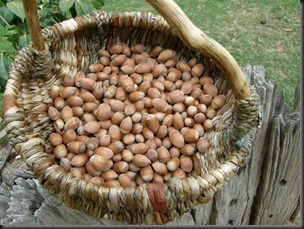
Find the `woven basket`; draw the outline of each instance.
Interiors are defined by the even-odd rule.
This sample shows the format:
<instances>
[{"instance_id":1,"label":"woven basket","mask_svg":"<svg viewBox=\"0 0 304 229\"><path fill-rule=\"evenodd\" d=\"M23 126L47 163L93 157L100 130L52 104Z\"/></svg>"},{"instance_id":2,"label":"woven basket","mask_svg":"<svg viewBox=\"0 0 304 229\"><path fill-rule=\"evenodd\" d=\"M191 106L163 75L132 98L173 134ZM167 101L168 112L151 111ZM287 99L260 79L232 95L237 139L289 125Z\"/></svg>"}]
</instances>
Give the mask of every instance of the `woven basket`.
<instances>
[{"instance_id":1,"label":"woven basket","mask_svg":"<svg viewBox=\"0 0 304 229\"><path fill-rule=\"evenodd\" d=\"M245 98L238 97L233 80L238 78L227 80L226 66L222 63L215 63L216 55L209 57L198 52L188 44L186 45L181 39L185 40L183 31L178 31L178 26L168 20L174 29L169 26L163 17L147 12L124 12L116 13L95 12L50 26L42 31L45 45L45 51L37 51L31 44L20 50L10 67L3 103L3 119L10 143L35 174L41 185L53 195L63 201L66 206L80 210L98 219L105 218L133 224L164 224L185 213L198 204L207 203L221 186L246 163L246 159L251 150L252 140L252 130L257 125L259 109L259 99L254 90L250 89L250 95ZM110 44L122 42L132 45L134 43L144 44L149 49L158 45L178 51L178 60L188 60L192 57L196 57L205 67L205 73L212 77L220 93L226 95L226 103L218 112L214 120L214 130L203 135L209 140L210 146L205 154L195 153L199 161L196 167L197 174L183 179L173 178L164 184L156 183L145 184L135 187L108 188L90 183L75 177L60 166L54 158L48 138L51 133L55 132L52 121L48 116L47 111L49 106L53 102L49 95L48 91L52 85L62 85L64 76L74 76L79 69L87 73L89 64L99 61L98 50L103 49L108 49ZM245 85L240 91L249 86Z\"/></svg>"}]
</instances>

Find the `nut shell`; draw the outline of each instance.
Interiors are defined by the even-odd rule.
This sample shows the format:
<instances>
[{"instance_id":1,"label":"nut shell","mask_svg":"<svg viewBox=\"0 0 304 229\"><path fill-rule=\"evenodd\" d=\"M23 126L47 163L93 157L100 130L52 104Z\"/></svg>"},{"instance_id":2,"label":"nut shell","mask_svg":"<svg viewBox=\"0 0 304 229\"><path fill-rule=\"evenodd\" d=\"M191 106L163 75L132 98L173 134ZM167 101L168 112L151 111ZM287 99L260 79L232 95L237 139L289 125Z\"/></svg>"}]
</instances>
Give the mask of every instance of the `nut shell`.
<instances>
[{"instance_id":1,"label":"nut shell","mask_svg":"<svg viewBox=\"0 0 304 229\"><path fill-rule=\"evenodd\" d=\"M118 175L114 170L110 169L109 170L102 172L101 176L105 181L112 180L116 180L118 177Z\"/></svg>"},{"instance_id":2,"label":"nut shell","mask_svg":"<svg viewBox=\"0 0 304 229\"><path fill-rule=\"evenodd\" d=\"M48 111L48 115L50 118L50 119L55 121L56 120L61 118L61 115L59 111L55 107L51 106L52 107L49 107Z\"/></svg>"},{"instance_id":3,"label":"nut shell","mask_svg":"<svg viewBox=\"0 0 304 229\"><path fill-rule=\"evenodd\" d=\"M209 147L209 143L207 139L203 137L201 138L199 138L197 142L197 148L200 153L205 153L208 147Z\"/></svg>"},{"instance_id":4,"label":"nut shell","mask_svg":"<svg viewBox=\"0 0 304 229\"><path fill-rule=\"evenodd\" d=\"M71 95L73 96L69 96L66 101L69 106L73 107L78 106L82 106L84 102L83 101L80 97L76 95Z\"/></svg>"},{"instance_id":5,"label":"nut shell","mask_svg":"<svg viewBox=\"0 0 304 229\"><path fill-rule=\"evenodd\" d=\"M77 89L76 87L68 86L69 87L64 87L60 90L60 94L59 95L64 99L66 99L70 96L74 95L76 93Z\"/></svg>"},{"instance_id":6,"label":"nut shell","mask_svg":"<svg viewBox=\"0 0 304 229\"><path fill-rule=\"evenodd\" d=\"M157 162L153 162L152 165L153 170L160 175L162 175L162 176L167 174L168 173L168 169L166 165L166 164L156 161Z\"/></svg>"},{"instance_id":7,"label":"nut shell","mask_svg":"<svg viewBox=\"0 0 304 229\"><path fill-rule=\"evenodd\" d=\"M136 154L133 158L132 161L133 165L139 167L144 167L152 163L151 162L145 155L140 154Z\"/></svg>"},{"instance_id":8,"label":"nut shell","mask_svg":"<svg viewBox=\"0 0 304 229\"><path fill-rule=\"evenodd\" d=\"M122 77L121 75L119 82L121 86L125 91L129 93L133 91L134 91L135 87L135 85L133 81L129 76L125 75L123 75Z\"/></svg>"},{"instance_id":9,"label":"nut shell","mask_svg":"<svg viewBox=\"0 0 304 229\"><path fill-rule=\"evenodd\" d=\"M191 158L186 156L182 157L180 159L180 167L183 171L187 172L191 172L193 168L193 163Z\"/></svg>"},{"instance_id":10,"label":"nut shell","mask_svg":"<svg viewBox=\"0 0 304 229\"><path fill-rule=\"evenodd\" d=\"M146 154L146 155L151 162L156 162L154 161L158 160L158 152L154 149L148 149L147 153Z\"/></svg>"},{"instance_id":11,"label":"nut shell","mask_svg":"<svg viewBox=\"0 0 304 229\"><path fill-rule=\"evenodd\" d=\"M176 55L174 50L167 49L162 51L161 51L158 56L157 59L158 62L163 63L165 62Z\"/></svg>"},{"instance_id":12,"label":"nut shell","mask_svg":"<svg viewBox=\"0 0 304 229\"><path fill-rule=\"evenodd\" d=\"M116 125L111 125L109 129L108 133L111 139L111 141L120 141L122 138L122 134L119 127Z\"/></svg>"},{"instance_id":13,"label":"nut shell","mask_svg":"<svg viewBox=\"0 0 304 229\"><path fill-rule=\"evenodd\" d=\"M64 145L65 144L67 144L71 142L76 140L77 136L76 132L72 129L68 129L70 130L65 131L62 137Z\"/></svg>"},{"instance_id":14,"label":"nut shell","mask_svg":"<svg viewBox=\"0 0 304 229\"><path fill-rule=\"evenodd\" d=\"M56 85L52 86L49 90L49 94L52 99L54 99L58 97L60 92L60 87Z\"/></svg>"},{"instance_id":15,"label":"nut shell","mask_svg":"<svg viewBox=\"0 0 304 229\"><path fill-rule=\"evenodd\" d=\"M178 148L182 148L184 146L185 142L183 137L179 131L175 130L176 131L172 131L169 136L170 142L175 146Z\"/></svg>"},{"instance_id":16,"label":"nut shell","mask_svg":"<svg viewBox=\"0 0 304 229\"><path fill-rule=\"evenodd\" d=\"M86 154L78 154L74 156L71 161L71 165L73 166L80 167L85 165L89 159L88 155Z\"/></svg>"},{"instance_id":17,"label":"nut shell","mask_svg":"<svg viewBox=\"0 0 304 229\"><path fill-rule=\"evenodd\" d=\"M111 108L108 104L104 103L103 103L97 108L95 116L96 116L98 120L105 121L110 119L111 115Z\"/></svg>"},{"instance_id":18,"label":"nut shell","mask_svg":"<svg viewBox=\"0 0 304 229\"><path fill-rule=\"evenodd\" d=\"M129 115L128 117L124 118L120 124L119 128L120 128L121 133L124 134L130 133L131 130L133 125L132 121Z\"/></svg>"},{"instance_id":19,"label":"nut shell","mask_svg":"<svg viewBox=\"0 0 304 229\"><path fill-rule=\"evenodd\" d=\"M204 77L201 77L199 82L201 86L203 86L207 84L208 83L213 84L213 79L211 77L207 76L202 76Z\"/></svg>"},{"instance_id":20,"label":"nut shell","mask_svg":"<svg viewBox=\"0 0 304 229\"><path fill-rule=\"evenodd\" d=\"M100 129L100 123L96 121L91 121L87 123L84 126L84 130L89 133L92 134L93 134L97 133Z\"/></svg>"},{"instance_id":21,"label":"nut shell","mask_svg":"<svg viewBox=\"0 0 304 229\"><path fill-rule=\"evenodd\" d=\"M180 90L175 90L173 91L168 93L167 95L167 99L168 103L173 104L173 105L177 103L182 102L184 97L184 93Z\"/></svg>"},{"instance_id":22,"label":"nut shell","mask_svg":"<svg viewBox=\"0 0 304 229\"><path fill-rule=\"evenodd\" d=\"M118 161L114 163L112 167L113 170L118 173L123 173L127 171L128 171L129 167L129 164L125 161Z\"/></svg>"},{"instance_id":23,"label":"nut shell","mask_svg":"<svg viewBox=\"0 0 304 229\"><path fill-rule=\"evenodd\" d=\"M133 145L130 149L133 154L145 154L147 152L148 148L146 144L147 143L137 143Z\"/></svg>"},{"instance_id":24,"label":"nut shell","mask_svg":"<svg viewBox=\"0 0 304 229\"><path fill-rule=\"evenodd\" d=\"M109 52L112 54L118 54L122 53L123 49L123 46L120 44L112 44L109 49Z\"/></svg>"},{"instance_id":25,"label":"nut shell","mask_svg":"<svg viewBox=\"0 0 304 229\"><path fill-rule=\"evenodd\" d=\"M105 157L106 159L110 159L114 156L114 152L109 148L100 146L101 147L97 147L95 151L95 154L98 155Z\"/></svg>"},{"instance_id":26,"label":"nut shell","mask_svg":"<svg viewBox=\"0 0 304 229\"><path fill-rule=\"evenodd\" d=\"M192 144L185 144L184 147L182 147L180 151L183 155L188 156L189 156L193 155L196 149Z\"/></svg>"},{"instance_id":27,"label":"nut shell","mask_svg":"<svg viewBox=\"0 0 304 229\"><path fill-rule=\"evenodd\" d=\"M71 167L72 169L71 162L69 159L63 157L63 158L60 159L60 166L64 168L66 171L70 171Z\"/></svg>"},{"instance_id":28,"label":"nut shell","mask_svg":"<svg viewBox=\"0 0 304 229\"><path fill-rule=\"evenodd\" d=\"M188 128L184 131L183 131L182 135L185 141L189 143L195 142L197 141L199 137L199 133L196 129Z\"/></svg>"},{"instance_id":29,"label":"nut shell","mask_svg":"<svg viewBox=\"0 0 304 229\"><path fill-rule=\"evenodd\" d=\"M147 117L146 121L149 128L155 133L158 131L159 127L160 127L159 122L157 118L154 114L149 114Z\"/></svg>"},{"instance_id":30,"label":"nut shell","mask_svg":"<svg viewBox=\"0 0 304 229\"><path fill-rule=\"evenodd\" d=\"M216 97L214 96L218 95L218 90L214 84L207 83L204 87L203 90L205 94L210 95L213 97Z\"/></svg>"},{"instance_id":31,"label":"nut shell","mask_svg":"<svg viewBox=\"0 0 304 229\"><path fill-rule=\"evenodd\" d=\"M166 165L169 171L175 171L178 167L179 169L180 159L177 157L173 157L175 158L172 158L168 161Z\"/></svg>"},{"instance_id":32,"label":"nut shell","mask_svg":"<svg viewBox=\"0 0 304 229\"><path fill-rule=\"evenodd\" d=\"M134 156L134 155L130 150L124 149L122 152L122 159L127 162L131 162Z\"/></svg>"},{"instance_id":33,"label":"nut shell","mask_svg":"<svg viewBox=\"0 0 304 229\"><path fill-rule=\"evenodd\" d=\"M154 65L148 62L141 62L143 63L139 63L137 66L136 64L135 71L136 72L140 74L143 74L152 72L153 66Z\"/></svg>"},{"instance_id":34,"label":"nut shell","mask_svg":"<svg viewBox=\"0 0 304 229\"><path fill-rule=\"evenodd\" d=\"M104 184L104 180L100 177L92 177L88 182L92 183L98 186L102 186Z\"/></svg>"},{"instance_id":35,"label":"nut shell","mask_svg":"<svg viewBox=\"0 0 304 229\"><path fill-rule=\"evenodd\" d=\"M163 163L167 163L170 159L171 157L170 153L167 148L163 147L165 146L160 146L157 151L158 151L158 155L159 161Z\"/></svg>"},{"instance_id":36,"label":"nut shell","mask_svg":"<svg viewBox=\"0 0 304 229\"><path fill-rule=\"evenodd\" d=\"M57 145L54 149L53 151L55 158L59 159L60 158L66 157L68 152L66 146L63 144L59 144L61 145Z\"/></svg>"},{"instance_id":37,"label":"nut shell","mask_svg":"<svg viewBox=\"0 0 304 229\"><path fill-rule=\"evenodd\" d=\"M102 71L102 69L105 67L103 65L99 63L94 63L96 64L92 64L89 66L89 70L90 72L94 72L94 73Z\"/></svg>"},{"instance_id":38,"label":"nut shell","mask_svg":"<svg viewBox=\"0 0 304 229\"><path fill-rule=\"evenodd\" d=\"M152 103L153 109L154 107L156 111L161 112L166 112L168 108L168 104L166 100L159 98L154 98L153 100L152 98Z\"/></svg>"},{"instance_id":39,"label":"nut shell","mask_svg":"<svg viewBox=\"0 0 304 229\"><path fill-rule=\"evenodd\" d=\"M69 118L66 122L64 126L64 130L66 131L70 129L75 130L82 124L81 120L77 117L71 117L73 118Z\"/></svg>"},{"instance_id":40,"label":"nut shell","mask_svg":"<svg viewBox=\"0 0 304 229\"><path fill-rule=\"evenodd\" d=\"M180 130L184 127L184 122L183 118L181 114L177 112L178 113L175 113L172 120L172 124L175 129Z\"/></svg>"},{"instance_id":41,"label":"nut shell","mask_svg":"<svg viewBox=\"0 0 304 229\"><path fill-rule=\"evenodd\" d=\"M175 169L177 170L171 172L172 176L172 177L185 178L186 176L186 174L184 170L180 168Z\"/></svg>"},{"instance_id":42,"label":"nut shell","mask_svg":"<svg viewBox=\"0 0 304 229\"><path fill-rule=\"evenodd\" d=\"M65 122L69 119L73 117L73 111L69 106L65 106L61 111L61 117L64 122Z\"/></svg>"},{"instance_id":43,"label":"nut shell","mask_svg":"<svg viewBox=\"0 0 304 229\"><path fill-rule=\"evenodd\" d=\"M77 154L81 154L85 152L86 148L86 146L84 142L76 141L71 141L73 142L69 142L67 145L67 147L70 153L71 152Z\"/></svg>"},{"instance_id":44,"label":"nut shell","mask_svg":"<svg viewBox=\"0 0 304 229\"><path fill-rule=\"evenodd\" d=\"M202 95L200 98L200 103L202 104L201 107L202 105L209 106L211 104L212 100L212 96L210 95L204 94L206 95ZM203 114L204 113L205 113L207 109L207 106L206 108L202 107Z\"/></svg>"},{"instance_id":45,"label":"nut shell","mask_svg":"<svg viewBox=\"0 0 304 229\"><path fill-rule=\"evenodd\" d=\"M191 75L195 77L199 77L203 74L204 70L205 69L203 65L199 63L199 64L194 65L191 70Z\"/></svg>"},{"instance_id":46,"label":"nut shell","mask_svg":"<svg viewBox=\"0 0 304 229\"><path fill-rule=\"evenodd\" d=\"M100 171L106 171L110 169L113 164L113 162L112 161L107 159L106 157L98 155L94 154L96 155L91 156L90 158L90 162L94 168Z\"/></svg>"},{"instance_id":47,"label":"nut shell","mask_svg":"<svg viewBox=\"0 0 304 229\"><path fill-rule=\"evenodd\" d=\"M63 140L61 135L57 133L51 133L49 137L50 144L53 146L56 146L62 144Z\"/></svg>"},{"instance_id":48,"label":"nut shell","mask_svg":"<svg viewBox=\"0 0 304 229\"><path fill-rule=\"evenodd\" d=\"M203 124L203 126L206 132L208 132L212 130L213 130L213 123L211 119L206 119Z\"/></svg>"},{"instance_id":49,"label":"nut shell","mask_svg":"<svg viewBox=\"0 0 304 229\"><path fill-rule=\"evenodd\" d=\"M118 66L119 66L125 61L126 57L126 55L122 54L115 54L117 55L112 55L111 57L111 61L113 65Z\"/></svg>"},{"instance_id":50,"label":"nut shell","mask_svg":"<svg viewBox=\"0 0 304 229\"><path fill-rule=\"evenodd\" d=\"M131 178L125 174L120 174L118 178L118 181L122 187L132 186Z\"/></svg>"},{"instance_id":51,"label":"nut shell","mask_svg":"<svg viewBox=\"0 0 304 229\"><path fill-rule=\"evenodd\" d=\"M212 101L211 104L211 106L215 109L219 109L224 105L225 99L225 95L217 95L219 96L215 96Z\"/></svg>"},{"instance_id":52,"label":"nut shell","mask_svg":"<svg viewBox=\"0 0 304 229\"><path fill-rule=\"evenodd\" d=\"M112 110L113 111L115 112L120 111L124 111L125 105L122 101L118 100L111 100L109 104Z\"/></svg>"},{"instance_id":53,"label":"nut shell","mask_svg":"<svg viewBox=\"0 0 304 229\"><path fill-rule=\"evenodd\" d=\"M149 182L153 179L153 175L154 173L152 167L149 165L146 166L140 169L140 175L143 181L148 182Z\"/></svg>"},{"instance_id":54,"label":"nut shell","mask_svg":"<svg viewBox=\"0 0 304 229\"><path fill-rule=\"evenodd\" d=\"M138 101L140 101L145 97L145 93L141 91L135 91L130 93L128 98L129 98L130 101L134 103Z\"/></svg>"}]
</instances>

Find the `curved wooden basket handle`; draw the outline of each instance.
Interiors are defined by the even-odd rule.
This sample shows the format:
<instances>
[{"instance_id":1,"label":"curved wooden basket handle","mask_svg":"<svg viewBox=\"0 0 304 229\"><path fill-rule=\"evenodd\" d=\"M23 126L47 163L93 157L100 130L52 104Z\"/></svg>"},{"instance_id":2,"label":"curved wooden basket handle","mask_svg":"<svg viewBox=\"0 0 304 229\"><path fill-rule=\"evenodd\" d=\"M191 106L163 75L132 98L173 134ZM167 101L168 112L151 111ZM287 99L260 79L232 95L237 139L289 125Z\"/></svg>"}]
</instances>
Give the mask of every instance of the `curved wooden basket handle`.
<instances>
[{"instance_id":1,"label":"curved wooden basket handle","mask_svg":"<svg viewBox=\"0 0 304 229\"><path fill-rule=\"evenodd\" d=\"M183 42L192 50L202 54L207 57L213 59L223 70L235 96L238 99L244 99L250 96L251 92L245 77L242 71L237 63L230 53L226 49L195 26L186 15L178 5L172 0L145 0L161 14L168 23L172 29Z\"/></svg>"},{"instance_id":2,"label":"curved wooden basket handle","mask_svg":"<svg viewBox=\"0 0 304 229\"><path fill-rule=\"evenodd\" d=\"M24 11L25 13L27 25L34 48L39 51L44 51L45 49L45 45L44 43L40 25L39 26L38 11L36 0L23 0Z\"/></svg>"}]
</instances>

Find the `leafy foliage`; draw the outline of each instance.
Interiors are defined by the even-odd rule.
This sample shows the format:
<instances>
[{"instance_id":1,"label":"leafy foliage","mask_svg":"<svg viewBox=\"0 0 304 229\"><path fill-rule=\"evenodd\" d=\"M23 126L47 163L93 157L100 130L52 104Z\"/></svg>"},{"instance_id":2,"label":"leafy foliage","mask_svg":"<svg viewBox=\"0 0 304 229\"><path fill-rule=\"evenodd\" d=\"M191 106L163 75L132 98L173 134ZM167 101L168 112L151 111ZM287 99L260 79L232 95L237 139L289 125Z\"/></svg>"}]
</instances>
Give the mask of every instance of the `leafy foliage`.
<instances>
[{"instance_id":1,"label":"leafy foliage","mask_svg":"<svg viewBox=\"0 0 304 229\"><path fill-rule=\"evenodd\" d=\"M21 19L22 22L24 22L25 16L23 9L23 4L21 0L14 0L16 1L11 1L7 2L6 7L10 10Z\"/></svg>"},{"instance_id":2,"label":"leafy foliage","mask_svg":"<svg viewBox=\"0 0 304 229\"><path fill-rule=\"evenodd\" d=\"M4 92L4 88L8 75L9 63L12 61L16 51L28 44L30 40L26 23L22 0L0 0L0 23L4 29L2 36L2 39L6 39L14 48L14 52L6 52L0 49L0 92ZM48 26L68 19L74 17L89 13L95 10L100 10L105 3L101 0L37 0L40 27L44 28Z\"/></svg>"}]
</instances>

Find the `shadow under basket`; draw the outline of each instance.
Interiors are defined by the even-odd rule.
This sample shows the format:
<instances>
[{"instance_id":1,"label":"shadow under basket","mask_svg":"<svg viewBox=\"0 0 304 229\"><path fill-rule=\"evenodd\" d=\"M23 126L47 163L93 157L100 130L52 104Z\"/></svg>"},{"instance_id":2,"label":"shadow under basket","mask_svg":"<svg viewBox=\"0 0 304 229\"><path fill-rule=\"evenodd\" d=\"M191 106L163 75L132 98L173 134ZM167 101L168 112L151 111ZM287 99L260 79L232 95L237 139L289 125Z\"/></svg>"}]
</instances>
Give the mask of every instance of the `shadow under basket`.
<instances>
[{"instance_id":1,"label":"shadow under basket","mask_svg":"<svg viewBox=\"0 0 304 229\"><path fill-rule=\"evenodd\" d=\"M216 63L201 54L189 50L171 29L161 16L146 12L100 13L95 12L50 26L42 31L47 51L38 52L31 44L20 50L10 67L9 76L5 92L2 115L10 143L35 174L41 185L53 195L63 201L66 206L77 209L98 219L104 218L132 224L164 224L185 213L197 205L207 203L221 186L246 163L246 158L251 151L252 139L252 130L258 124L259 99L255 91L251 88L251 96L244 100L236 100L223 73ZM208 139L210 145L205 153L195 152L194 173L188 174L186 178L172 178L163 184L158 182L139 185L135 187L110 187L98 186L76 177L62 168L54 157L49 140L49 135L55 132L53 122L48 116L48 108L53 102L49 94L49 89L54 85L62 85L65 75L74 77L79 70L88 73L89 64L99 62L98 50L103 49L108 50L111 44L125 43L130 46L137 43L145 45L148 52L155 46L176 50L178 59L187 61L194 57L205 66L205 74L213 78L214 83L220 94L226 95L225 103L213 119L214 129L209 132L205 132L204 137Z\"/></svg>"}]
</instances>

